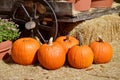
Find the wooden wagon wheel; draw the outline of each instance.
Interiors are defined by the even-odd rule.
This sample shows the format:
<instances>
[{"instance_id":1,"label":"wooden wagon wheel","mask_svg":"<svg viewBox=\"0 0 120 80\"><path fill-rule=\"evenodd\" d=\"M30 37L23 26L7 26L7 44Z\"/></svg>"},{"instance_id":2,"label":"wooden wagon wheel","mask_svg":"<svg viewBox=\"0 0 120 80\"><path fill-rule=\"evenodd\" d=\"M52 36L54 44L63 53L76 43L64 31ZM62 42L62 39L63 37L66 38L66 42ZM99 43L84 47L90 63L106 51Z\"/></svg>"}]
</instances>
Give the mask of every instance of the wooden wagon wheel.
<instances>
[{"instance_id":1,"label":"wooden wagon wheel","mask_svg":"<svg viewBox=\"0 0 120 80\"><path fill-rule=\"evenodd\" d=\"M36 36L44 43L48 42L48 40L51 36L52 37L55 39L57 37L58 29L58 24L56 15L53 9L49 3L45 0L35 0L37 1L33 0L35 1L31 0L25 0L21 1L17 1L14 6L12 11L13 13L12 17L15 22L19 24L20 22L20 24L24 24L24 26L26 27L22 28L22 32L27 33L28 33L27 36L35 37Z\"/></svg>"}]
</instances>

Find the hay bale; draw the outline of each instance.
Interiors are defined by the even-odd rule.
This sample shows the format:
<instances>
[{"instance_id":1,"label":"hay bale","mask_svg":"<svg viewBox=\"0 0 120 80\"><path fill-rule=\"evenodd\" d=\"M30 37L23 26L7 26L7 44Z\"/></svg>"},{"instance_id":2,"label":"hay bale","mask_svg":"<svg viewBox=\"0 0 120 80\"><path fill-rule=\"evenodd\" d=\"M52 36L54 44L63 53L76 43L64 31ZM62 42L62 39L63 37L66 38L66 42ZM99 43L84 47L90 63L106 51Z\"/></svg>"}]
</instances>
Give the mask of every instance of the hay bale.
<instances>
[{"instance_id":1,"label":"hay bale","mask_svg":"<svg viewBox=\"0 0 120 80\"><path fill-rule=\"evenodd\" d=\"M109 15L105 15L98 18L90 19L92 20L87 20L82 23L78 24L74 29L69 32L69 35L75 36L75 37L79 38L80 35L77 34L81 34L83 36L84 44L89 44L91 41L96 40L97 40L98 36L101 35L105 41L112 42L114 40L120 40L120 16L117 14L113 14Z\"/></svg>"}]
</instances>

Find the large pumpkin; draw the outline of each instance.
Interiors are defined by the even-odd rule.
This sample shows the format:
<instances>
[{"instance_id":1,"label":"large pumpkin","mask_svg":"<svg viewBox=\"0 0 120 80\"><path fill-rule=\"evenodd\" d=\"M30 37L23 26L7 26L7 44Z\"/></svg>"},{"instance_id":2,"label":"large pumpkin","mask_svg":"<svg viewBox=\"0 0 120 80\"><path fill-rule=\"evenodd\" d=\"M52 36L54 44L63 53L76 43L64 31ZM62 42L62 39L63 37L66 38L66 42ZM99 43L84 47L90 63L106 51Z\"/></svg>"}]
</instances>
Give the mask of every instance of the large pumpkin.
<instances>
[{"instance_id":1,"label":"large pumpkin","mask_svg":"<svg viewBox=\"0 0 120 80\"><path fill-rule=\"evenodd\" d=\"M90 46L93 51L94 55L94 63L100 64L109 62L112 58L112 47L109 43L102 40L103 39L99 37L99 41L94 41L90 43Z\"/></svg>"},{"instance_id":2,"label":"large pumpkin","mask_svg":"<svg viewBox=\"0 0 120 80\"><path fill-rule=\"evenodd\" d=\"M56 42L52 42L52 39L54 38L51 38L48 44L42 44L39 49L38 52L38 60L39 62L44 68L49 69L57 69L63 66L65 62L66 56L64 48L58 43Z\"/></svg>"},{"instance_id":3,"label":"large pumpkin","mask_svg":"<svg viewBox=\"0 0 120 80\"><path fill-rule=\"evenodd\" d=\"M80 42L79 45L76 45L71 48L70 49L68 52L68 61L71 66L75 68L85 68L91 66L93 62L93 58L94 56L91 48L87 45L83 45L82 43L83 41L82 40L82 36L80 36L80 40L79 38Z\"/></svg>"},{"instance_id":4,"label":"large pumpkin","mask_svg":"<svg viewBox=\"0 0 120 80\"><path fill-rule=\"evenodd\" d=\"M64 48L66 52L67 53L70 48L75 45L78 45L79 43L79 39L78 41L75 37L71 36L61 36L59 37L55 40L55 41L61 44Z\"/></svg>"},{"instance_id":5,"label":"large pumpkin","mask_svg":"<svg viewBox=\"0 0 120 80\"><path fill-rule=\"evenodd\" d=\"M29 65L35 62L37 58L36 55L38 48L39 50L40 45L38 41L32 38L21 38L17 40L16 40L13 44L11 52L11 54L13 61L19 64L24 65Z\"/></svg>"},{"instance_id":6,"label":"large pumpkin","mask_svg":"<svg viewBox=\"0 0 120 80\"><path fill-rule=\"evenodd\" d=\"M85 68L91 66L93 62L93 58L94 56L92 51L91 48L86 45L82 45L84 46L73 46L68 52L68 61L71 66L75 68Z\"/></svg>"}]
</instances>

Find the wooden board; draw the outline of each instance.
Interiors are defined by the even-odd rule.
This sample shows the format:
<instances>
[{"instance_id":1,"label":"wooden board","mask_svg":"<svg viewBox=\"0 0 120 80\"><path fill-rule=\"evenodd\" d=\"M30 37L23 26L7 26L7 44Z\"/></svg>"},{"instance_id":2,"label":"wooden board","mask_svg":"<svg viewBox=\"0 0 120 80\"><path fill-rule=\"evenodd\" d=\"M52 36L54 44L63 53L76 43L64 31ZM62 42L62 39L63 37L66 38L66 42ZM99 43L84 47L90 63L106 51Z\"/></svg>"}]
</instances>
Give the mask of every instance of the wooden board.
<instances>
[{"instance_id":1,"label":"wooden board","mask_svg":"<svg viewBox=\"0 0 120 80\"><path fill-rule=\"evenodd\" d=\"M113 7L109 8L92 8L88 11L84 12L75 12L74 15L70 16L61 16L59 17L58 15L58 21L61 22L75 22L82 21L94 18L99 17L103 15L105 15L115 13L120 13L120 4L115 5L117 4L115 3L114 2Z\"/></svg>"}]
</instances>

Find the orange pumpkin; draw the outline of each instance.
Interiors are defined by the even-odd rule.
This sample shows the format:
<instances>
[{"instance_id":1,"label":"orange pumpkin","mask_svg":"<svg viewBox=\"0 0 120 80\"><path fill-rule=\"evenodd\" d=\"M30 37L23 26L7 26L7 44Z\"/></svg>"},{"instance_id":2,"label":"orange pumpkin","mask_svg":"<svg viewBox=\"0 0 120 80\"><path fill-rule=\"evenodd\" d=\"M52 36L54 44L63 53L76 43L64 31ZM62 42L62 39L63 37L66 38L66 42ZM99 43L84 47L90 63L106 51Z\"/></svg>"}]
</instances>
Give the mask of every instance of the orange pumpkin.
<instances>
[{"instance_id":1,"label":"orange pumpkin","mask_svg":"<svg viewBox=\"0 0 120 80\"><path fill-rule=\"evenodd\" d=\"M94 41L90 43L90 46L93 51L94 55L94 63L99 64L105 63L109 62L112 58L112 47L109 43L102 40L103 39L99 37L99 41Z\"/></svg>"},{"instance_id":2,"label":"orange pumpkin","mask_svg":"<svg viewBox=\"0 0 120 80\"><path fill-rule=\"evenodd\" d=\"M51 38L48 44L42 44L39 49L38 52L38 60L39 62L44 68L52 70L50 69L54 70L52 69L57 69L63 66L65 62L66 57L64 48L58 43L56 42L52 42L52 39L54 38Z\"/></svg>"},{"instance_id":3,"label":"orange pumpkin","mask_svg":"<svg viewBox=\"0 0 120 80\"><path fill-rule=\"evenodd\" d=\"M93 58L94 56L92 51L90 47L86 45L81 44L83 42L80 42L80 47L79 45L74 46L71 48L70 49L68 52L68 61L71 66L75 68L85 68L91 66L93 62Z\"/></svg>"},{"instance_id":4,"label":"orange pumpkin","mask_svg":"<svg viewBox=\"0 0 120 80\"><path fill-rule=\"evenodd\" d=\"M79 39L78 41L75 37L71 36L62 36L58 37L55 41L61 44L64 48L67 54L68 51L71 47L79 44Z\"/></svg>"},{"instance_id":5,"label":"orange pumpkin","mask_svg":"<svg viewBox=\"0 0 120 80\"><path fill-rule=\"evenodd\" d=\"M40 45L38 41L32 38L21 38L17 40L16 40L13 44L11 52L11 54L13 61L19 64L24 65L29 65L35 62L37 58L36 57L37 50L39 49Z\"/></svg>"},{"instance_id":6,"label":"orange pumpkin","mask_svg":"<svg viewBox=\"0 0 120 80\"><path fill-rule=\"evenodd\" d=\"M74 46L69 50L68 55L68 61L71 66L75 68L85 68L91 66L93 62L93 58L94 56L92 51L91 48L86 45L82 46Z\"/></svg>"}]
</instances>

